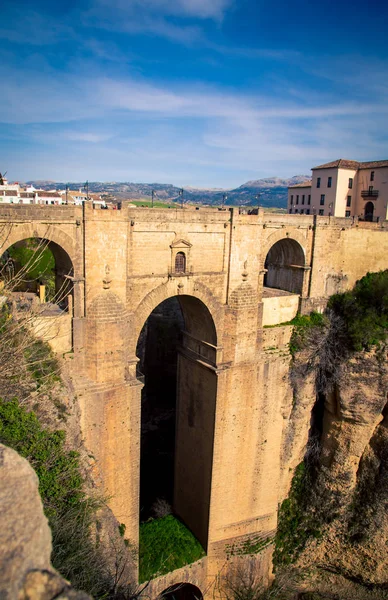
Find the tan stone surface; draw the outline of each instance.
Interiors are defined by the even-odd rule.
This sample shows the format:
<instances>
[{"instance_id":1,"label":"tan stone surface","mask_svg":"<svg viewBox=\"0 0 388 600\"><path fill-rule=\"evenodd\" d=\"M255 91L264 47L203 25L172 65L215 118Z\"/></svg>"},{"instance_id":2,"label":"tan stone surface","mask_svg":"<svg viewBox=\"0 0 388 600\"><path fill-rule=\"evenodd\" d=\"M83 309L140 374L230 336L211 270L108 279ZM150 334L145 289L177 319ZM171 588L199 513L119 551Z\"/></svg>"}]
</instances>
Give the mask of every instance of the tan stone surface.
<instances>
[{"instance_id":1,"label":"tan stone surface","mask_svg":"<svg viewBox=\"0 0 388 600\"><path fill-rule=\"evenodd\" d=\"M152 310L167 297L180 297L189 335L181 348L186 362L179 379L179 417L182 421L181 439L185 439L177 458L185 468L180 471L185 506L201 515L195 525L208 550L208 572L214 574L225 557L226 545L250 535L269 536L276 526L278 505L287 493L291 470L299 459L308 435L304 427L310 408L308 392L300 414L293 413L292 390L289 380L289 328L261 329L268 320L268 305L276 302L270 322L288 320L296 306L295 296L275 296L262 300L266 256L275 243L290 239L298 245L305 264L290 265L300 281L300 306L303 311L324 307L328 295L350 288L367 272L388 268L388 223L351 223L349 219L276 214L240 215L237 211L197 210L161 210L126 208L114 212L82 207L14 207L0 207L1 252L17 241L32 236L49 239L65 250L74 264L74 298L73 343L76 386L81 410L81 424L86 447L96 460L95 476L119 521L126 524L128 537L137 544L139 520L140 412L141 382L136 379L136 346L141 329ZM193 487L190 498L187 470L190 454L202 465L203 480L193 467ZM186 274L173 273L175 252L186 247ZM198 428L185 434L193 395L197 404ZM199 487L201 499L195 504L195 486ZM283 251L286 267L289 256Z\"/></svg>"}]
</instances>

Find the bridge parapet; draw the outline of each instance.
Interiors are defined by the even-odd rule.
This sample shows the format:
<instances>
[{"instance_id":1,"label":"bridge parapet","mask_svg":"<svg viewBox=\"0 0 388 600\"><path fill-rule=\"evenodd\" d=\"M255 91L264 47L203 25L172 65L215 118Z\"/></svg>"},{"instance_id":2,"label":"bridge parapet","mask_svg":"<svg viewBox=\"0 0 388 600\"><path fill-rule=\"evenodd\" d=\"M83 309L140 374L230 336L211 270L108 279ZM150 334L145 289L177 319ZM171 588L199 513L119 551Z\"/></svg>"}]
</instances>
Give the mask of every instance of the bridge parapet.
<instances>
[{"instance_id":1,"label":"bridge parapet","mask_svg":"<svg viewBox=\"0 0 388 600\"><path fill-rule=\"evenodd\" d=\"M60 206L38 205L9 205L0 205L0 220L4 220L11 224L11 223L19 221L39 221L62 222L74 221L82 219L82 206Z\"/></svg>"}]
</instances>

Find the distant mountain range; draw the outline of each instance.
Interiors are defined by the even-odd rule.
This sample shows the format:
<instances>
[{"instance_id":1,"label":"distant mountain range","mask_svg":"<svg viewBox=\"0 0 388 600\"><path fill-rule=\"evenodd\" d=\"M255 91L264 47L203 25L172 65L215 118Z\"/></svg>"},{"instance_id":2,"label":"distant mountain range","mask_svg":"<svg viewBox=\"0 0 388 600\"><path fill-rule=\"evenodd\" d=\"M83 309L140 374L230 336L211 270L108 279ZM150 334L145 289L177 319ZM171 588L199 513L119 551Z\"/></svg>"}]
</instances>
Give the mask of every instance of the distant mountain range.
<instances>
[{"instance_id":1,"label":"distant mountain range","mask_svg":"<svg viewBox=\"0 0 388 600\"><path fill-rule=\"evenodd\" d=\"M243 206L258 205L257 195L260 194L259 204L264 207L283 208L287 207L287 190L288 186L308 181L310 177L306 175L299 175L286 179L275 177L249 181L235 189L201 189L189 187L184 189L184 202L211 205L219 205L223 203L223 197L226 196L225 205L239 205ZM106 194L117 200L130 199L137 200L150 198L153 190L155 191L155 198L165 202L181 201L179 194L180 188L172 184L119 182L89 182L89 191L95 193ZM67 184L71 190L84 188L85 182L72 182L67 183L42 180L34 180L26 183L45 190L64 189Z\"/></svg>"}]
</instances>

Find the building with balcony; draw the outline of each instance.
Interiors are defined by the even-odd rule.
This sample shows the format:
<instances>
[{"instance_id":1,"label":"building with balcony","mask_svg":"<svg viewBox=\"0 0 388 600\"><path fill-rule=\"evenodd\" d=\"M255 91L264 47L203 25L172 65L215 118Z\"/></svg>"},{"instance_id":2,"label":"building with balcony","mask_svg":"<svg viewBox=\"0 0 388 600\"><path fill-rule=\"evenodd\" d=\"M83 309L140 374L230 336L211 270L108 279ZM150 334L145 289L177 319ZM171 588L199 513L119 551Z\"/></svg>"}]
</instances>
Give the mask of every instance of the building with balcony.
<instances>
[{"instance_id":1,"label":"building with balcony","mask_svg":"<svg viewBox=\"0 0 388 600\"><path fill-rule=\"evenodd\" d=\"M388 160L361 162L339 159L313 168L311 181L288 188L288 213L293 214L315 214L323 216L354 217L367 221L388 220Z\"/></svg>"}]
</instances>

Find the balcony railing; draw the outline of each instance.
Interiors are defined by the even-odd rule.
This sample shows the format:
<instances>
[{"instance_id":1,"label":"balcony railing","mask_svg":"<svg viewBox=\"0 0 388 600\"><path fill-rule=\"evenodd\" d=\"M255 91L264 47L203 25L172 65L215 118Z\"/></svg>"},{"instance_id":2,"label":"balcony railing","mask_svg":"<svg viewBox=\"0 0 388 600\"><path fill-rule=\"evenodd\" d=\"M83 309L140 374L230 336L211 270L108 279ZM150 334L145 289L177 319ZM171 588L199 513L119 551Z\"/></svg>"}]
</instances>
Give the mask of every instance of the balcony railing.
<instances>
[{"instance_id":1,"label":"balcony railing","mask_svg":"<svg viewBox=\"0 0 388 600\"><path fill-rule=\"evenodd\" d=\"M379 191L377 190L364 190L362 191L361 192L361 196L364 198L368 198L372 197L374 198L378 197L379 193Z\"/></svg>"}]
</instances>

